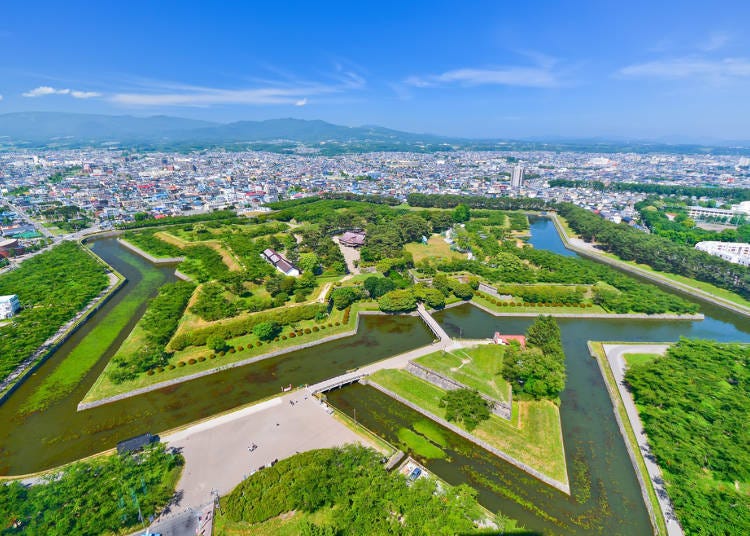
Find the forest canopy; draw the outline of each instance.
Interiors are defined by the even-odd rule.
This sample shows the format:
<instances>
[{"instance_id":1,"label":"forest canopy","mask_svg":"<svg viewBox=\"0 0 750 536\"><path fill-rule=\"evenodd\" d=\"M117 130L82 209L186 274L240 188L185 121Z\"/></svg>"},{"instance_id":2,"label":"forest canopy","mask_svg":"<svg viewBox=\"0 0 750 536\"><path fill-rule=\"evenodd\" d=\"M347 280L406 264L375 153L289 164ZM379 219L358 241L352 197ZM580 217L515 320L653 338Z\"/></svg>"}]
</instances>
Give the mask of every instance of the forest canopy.
<instances>
[{"instance_id":1,"label":"forest canopy","mask_svg":"<svg viewBox=\"0 0 750 536\"><path fill-rule=\"evenodd\" d=\"M750 533L750 497L747 492L750 481L750 377L750 346L684 339L670 347L665 357L630 367L625 378L631 388L653 451L663 472L669 493L679 518L687 534L733 535Z\"/></svg>"}]
</instances>

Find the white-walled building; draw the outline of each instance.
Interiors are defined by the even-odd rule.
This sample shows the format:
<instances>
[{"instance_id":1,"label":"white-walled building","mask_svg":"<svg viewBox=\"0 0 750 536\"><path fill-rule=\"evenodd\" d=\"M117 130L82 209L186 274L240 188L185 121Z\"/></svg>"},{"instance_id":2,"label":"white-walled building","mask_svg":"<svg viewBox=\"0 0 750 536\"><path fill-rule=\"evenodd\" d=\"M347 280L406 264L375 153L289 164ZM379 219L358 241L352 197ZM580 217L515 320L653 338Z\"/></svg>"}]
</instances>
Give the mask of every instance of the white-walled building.
<instances>
[{"instance_id":1,"label":"white-walled building","mask_svg":"<svg viewBox=\"0 0 750 536\"><path fill-rule=\"evenodd\" d=\"M20 309L20 303L17 295L8 295L4 296L0 296L0 319L5 319L13 317Z\"/></svg>"},{"instance_id":2,"label":"white-walled building","mask_svg":"<svg viewBox=\"0 0 750 536\"><path fill-rule=\"evenodd\" d=\"M715 241L703 241L696 244L696 249L724 259L730 262L746 266L750 266L750 243L721 242Z\"/></svg>"}]
</instances>

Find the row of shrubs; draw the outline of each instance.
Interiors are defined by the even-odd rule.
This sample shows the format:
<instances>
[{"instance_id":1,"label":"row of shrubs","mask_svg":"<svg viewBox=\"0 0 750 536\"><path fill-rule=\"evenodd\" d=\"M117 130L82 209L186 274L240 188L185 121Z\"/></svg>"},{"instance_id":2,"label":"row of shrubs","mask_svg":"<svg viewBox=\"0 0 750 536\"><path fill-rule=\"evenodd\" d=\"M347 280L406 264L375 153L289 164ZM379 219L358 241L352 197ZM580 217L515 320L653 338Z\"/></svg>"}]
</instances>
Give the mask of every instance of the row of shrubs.
<instances>
[{"instance_id":1,"label":"row of shrubs","mask_svg":"<svg viewBox=\"0 0 750 536\"><path fill-rule=\"evenodd\" d=\"M274 338L274 342L299 337L331 328L341 326L342 322L336 321L318 326L316 325L311 328L298 329L287 334L283 334ZM205 362L207 358L203 356L196 358L191 358L186 361L181 361L176 364L170 364L165 367L158 367L147 371L147 375L151 376L157 373L161 373L167 370L173 370L177 367L183 367L187 365L192 365L198 362ZM208 359L214 359L230 354L263 346L263 342L258 341L254 344L249 342L246 346L230 347L224 351L220 351L209 356ZM349 309L345 311L344 317L348 323Z\"/></svg>"},{"instance_id":2,"label":"row of shrubs","mask_svg":"<svg viewBox=\"0 0 750 536\"><path fill-rule=\"evenodd\" d=\"M280 325L286 325L305 320L310 320L327 313L327 306L323 304L310 304L302 306L289 307L229 320L220 325L199 329L186 333L182 333L173 338L171 342L171 349L178 352L189 346L204 346L208 338L215 335L224 339L230 339L251 333L254 326L263 322L273 322Z\"/></svg>"},{"instance_id":3,"label":"row of shrubs","mask_svg":"<svg viewBox=\"0 0 750 536\"><path fill-rule=\"evenodd\" d=\"M487 301L497 306L512 307L571 307L588 308L594 305L590 303L586 303L568 304L556 302L553 303L535 302L530 303L506 301L497 299L482 293L481 297Z\"/></svg>"}]
</instances>

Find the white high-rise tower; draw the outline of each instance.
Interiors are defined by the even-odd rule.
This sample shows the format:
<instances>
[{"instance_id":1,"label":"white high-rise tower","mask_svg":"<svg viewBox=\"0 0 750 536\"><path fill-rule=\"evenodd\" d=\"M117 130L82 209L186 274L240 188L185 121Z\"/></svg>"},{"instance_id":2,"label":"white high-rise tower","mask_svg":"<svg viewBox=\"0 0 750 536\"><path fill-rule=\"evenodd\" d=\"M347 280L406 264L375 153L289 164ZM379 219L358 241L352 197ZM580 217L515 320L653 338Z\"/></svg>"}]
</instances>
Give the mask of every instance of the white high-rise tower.
<instances>
[{"instance_id":1,"label":"white high-rise tower","mask_svg":"<svg viewBox=\"0 0 750 536\"><path fill-rule=\"evenodd\" d=\"M513 169L511 179L511 189L517 190L521 188L524 176L524 170L522 166L516 165Z\"/></svg>"}]
</instances>

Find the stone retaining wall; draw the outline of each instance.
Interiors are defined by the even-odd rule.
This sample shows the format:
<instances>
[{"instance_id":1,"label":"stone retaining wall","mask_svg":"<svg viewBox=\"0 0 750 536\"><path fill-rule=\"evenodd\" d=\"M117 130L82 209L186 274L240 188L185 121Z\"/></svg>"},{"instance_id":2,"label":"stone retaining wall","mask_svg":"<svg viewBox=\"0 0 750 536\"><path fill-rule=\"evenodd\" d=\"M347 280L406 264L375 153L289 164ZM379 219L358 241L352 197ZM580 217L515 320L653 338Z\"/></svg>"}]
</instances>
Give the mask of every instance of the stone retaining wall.
<instances>
[{"instance_id":1,"label":"stone retaining wall","mask_svg":"<svg viewBox=\"0 0 750 536\"><path fill-rule=\"evenodd\" d=\"M636 455L631 441L629 437L624 423L617 408L622 404L618 401L620 397L619 393L616 389L609 381L604 367L609 365L606 356L600 359L591 344L591 341L587 341L587 346L590 354L597 362L598 366L611 400L613 408L613 412L636 476L640 486L643 499L648 511L651 523L656 533L658 525L656 521L656 513L649 494L646 487L647 486L637 462ZM606 365L603 361L607 361Z\"/></svg>"},{"instance_id":2,"label":"stone retaining wall","mask_svg":"<svg viewBox=\"0 0 750 536\"><path fill-rule=\"evenodd\" d=\"M119 238L117 240L119 244L156 265L173 264L179 263L184 261L186 257L157 258L131 243L123 239Z\"/></svg>"},{"instance_id":3,"label":"stone retaining wall","mask_svg":"<svg viewBox=\"0 0 750 536\"><path fill-rule=\"evenodd\" d=\"M370 380L368 384L399 402L427 417L478 446L490 452L496 456L530 474L541 481L559 490L570 496L570 488L569 484L560 482L546 475L496 448L466 431L426 410L384 387Z\"/></svg>"},{"instance_id":4,"label":"stone retaining wall","mask_svg":"<svg viewBox=\"0 0 750 536\"><path fill-rule=\"evenodd\" d=\"M506 300L510 300L514 297L510 295L503 295L499 294L496 288L484 283L479 282L478 292L483 292L492 296L499 299Z\"/></svg>"},{"instance_id":5,"label":"stone retaining wall","mask_svg":"<svg viewBox=\"0 0 750 536\"><path fill-rule=\"evenodd\" d=\"M639 268L619 259L614 259L606 256L601 253L578 246L570 241L556 214L550 214L551 218L565 247L583 256L614 267L627 272L633 273L648 280L659 283L683 294L701 299L746 316L750 316L750 309L739 304L724 299L711 293L689 285L678 282L660 274Z\"/></svg>"},{"instance_id":6,"label":"stone retaining wall","mask_svg":"<svg viewBox=\"0 0 750 536\"><path fill-rule=\"evenodd\" d=\"M471 304L496 317L536 317L543 315L559 318L581 318L604 319L633 319L695 321L704 319L704 315L700 313L694 314L656 314L634 313L621 314L617 313L559 313L552 311L541 310L537 312L497 312L473 300L472 299Z\"/></svg>"},{"instance_id":7,"label":"stone retaining wall","mask_svg":"<svg viewBox=\"0 0 750 536\"><path fill-rule=\"evenodd\" d=\"M422 379L447 391L462 389L471 389L470 387L451 378L445 376L425 366L418 364L413 361L409 361L406 368L406 371L417 377ZM478 393L489 405L492 413L507 420L511 420L511 406L509 403L500 401L490 397L482 393Z\"/></svg>"},{"instance_id":8,"label":"stone retaining wall","mask_svg":"<svg viewBox=\"0 0 750 536\"><path fill-rule=\"evenodd\" d=\"M364 312L359 312L357 318L355 329L294 346L281 349L217 367L157 383L113 396L90 402L82 402L78 404L77 411L82 411L103 405L182 383L229 369L243 366L284 354L355 335L359 327L359 316Z\"/></svg>"}]
</instances>

